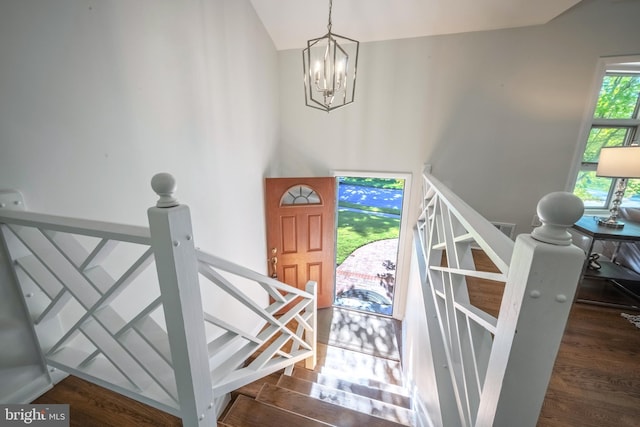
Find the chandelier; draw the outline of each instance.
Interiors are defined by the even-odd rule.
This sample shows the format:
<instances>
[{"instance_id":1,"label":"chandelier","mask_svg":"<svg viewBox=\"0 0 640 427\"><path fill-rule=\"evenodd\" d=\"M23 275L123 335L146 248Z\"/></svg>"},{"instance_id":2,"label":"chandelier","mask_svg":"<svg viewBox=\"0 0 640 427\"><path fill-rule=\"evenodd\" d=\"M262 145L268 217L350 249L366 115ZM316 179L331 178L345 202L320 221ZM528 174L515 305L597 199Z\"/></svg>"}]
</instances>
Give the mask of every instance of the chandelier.
<instances>
[{"instance_id":1,"label":"chandelier","mask_svg":"<svg viewBox=\"0 0 640 427\"><path fill-rule=\"evenodd\" d=\"M310 107L323 110L328 112L346 105L352 103L354 99L359 46L359 41L332 33L332 22L331 18L332 6L332 0L329 0L328 32L324 36L307 41L307 46L303 51L303 61L305 96L305 104Z\"/></svg>"}]
</instances>

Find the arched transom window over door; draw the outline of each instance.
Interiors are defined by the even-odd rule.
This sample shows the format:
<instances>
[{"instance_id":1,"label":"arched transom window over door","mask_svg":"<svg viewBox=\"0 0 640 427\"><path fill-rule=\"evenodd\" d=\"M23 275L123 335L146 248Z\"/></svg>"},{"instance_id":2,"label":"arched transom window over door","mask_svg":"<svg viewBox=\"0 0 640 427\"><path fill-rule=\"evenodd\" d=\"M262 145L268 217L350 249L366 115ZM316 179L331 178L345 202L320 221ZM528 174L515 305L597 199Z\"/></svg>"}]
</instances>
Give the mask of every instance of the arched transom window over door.
<instances>
[{"instance_id":1,"label":"arched transom window over door","mask_svg":"<svg viewBox=\"0 0 640 427\"><path fill-rule=\"evenodd\" d=\"M280 202L280 206L299 205L316 205L322 203L320 196L314 189L306 185L302 184L293 186L287 189L282 196Z\"/></svg>"}]
</instances>

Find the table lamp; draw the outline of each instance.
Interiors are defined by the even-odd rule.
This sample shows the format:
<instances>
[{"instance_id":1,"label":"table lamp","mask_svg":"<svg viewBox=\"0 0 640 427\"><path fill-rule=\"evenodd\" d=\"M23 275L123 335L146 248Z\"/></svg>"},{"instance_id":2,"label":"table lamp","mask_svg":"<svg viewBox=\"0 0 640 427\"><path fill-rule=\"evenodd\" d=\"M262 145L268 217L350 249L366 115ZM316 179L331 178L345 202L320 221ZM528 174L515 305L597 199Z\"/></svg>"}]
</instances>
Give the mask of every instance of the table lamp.
<instances>
[{"instance_id":1,"label":"table lamp","mask_svg":"<svg viewBox=\"0 0 640 427\"><path fill-rule=\"evenodd\" d=\"M610 209L610 216L607 218L602 218L598 219L598 224L604 226L614 228L624 228L624 223L618 220L619 208L626 189L628 178L640 178L640 146L636 145L629 146L606 147L601 149L600 153L598 166L596 172L596 176L613 178L618 180L614 194L615 196Z\"/></svg>"}]
</instances>

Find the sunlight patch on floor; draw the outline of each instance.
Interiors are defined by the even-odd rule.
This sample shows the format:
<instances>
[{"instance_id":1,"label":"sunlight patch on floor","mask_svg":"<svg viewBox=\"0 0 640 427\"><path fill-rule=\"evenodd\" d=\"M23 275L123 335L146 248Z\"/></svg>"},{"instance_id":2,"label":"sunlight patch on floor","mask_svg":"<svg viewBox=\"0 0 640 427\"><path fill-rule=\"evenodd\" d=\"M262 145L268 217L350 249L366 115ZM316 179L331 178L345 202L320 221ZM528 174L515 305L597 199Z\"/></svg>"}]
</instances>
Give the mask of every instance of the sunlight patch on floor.
<instances>
[{"instance_id":1,"label":"sunlight patch on floor","mask_svg":"<svg viewBox=\"0 0 640 427\"><path fill-rule=\"evenodd\" d=\"M319 356L320 359L319 364L334 371L340 371L352 378L358 378L369 379L392 384L402 384L402 372L400 363L385 359L373 357L368 355L331 346L322 346L324 351Z\"/></svg>"}]
</instances>

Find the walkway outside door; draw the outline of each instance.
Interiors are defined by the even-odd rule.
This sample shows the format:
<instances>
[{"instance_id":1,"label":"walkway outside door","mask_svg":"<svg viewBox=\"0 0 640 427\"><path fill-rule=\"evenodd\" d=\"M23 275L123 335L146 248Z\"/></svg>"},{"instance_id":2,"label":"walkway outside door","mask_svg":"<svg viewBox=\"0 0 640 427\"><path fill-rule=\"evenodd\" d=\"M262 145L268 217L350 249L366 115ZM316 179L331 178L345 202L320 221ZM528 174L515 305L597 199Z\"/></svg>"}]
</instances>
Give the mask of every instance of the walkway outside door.
<instances>
[{"instance_id":1,"label":"walkway outside door","mask_svg":"<svg viewBox=\"0 0 640 427\"><path fill-rule=\"evenodd\" d=\"M322 177L320 178L267 178L265 182L265 194L267 237L267 257L269 261L269 274L283 282L303 290L308 280L312 280L318 283L318 308L330 307L333 303L335 263L335 216L336 182L334 177Z\"/></svg>"},{"instance_id":2,"label":"walkway outside door","mask_svg":"<svg viewBox=\"0 0 640 427\"><path fill-rule=\"evenodd\" d=\"M395 310L396 295L405 291L396 286L403 284L404 264L403 252L398 249L403 247L406 227L406 212L411 175L406 173L360 172L337 171L338 191L336 281L336 296L334 304L341 307L390 316L401 313L402 307Z\"/></svg>"}]
</instances>

